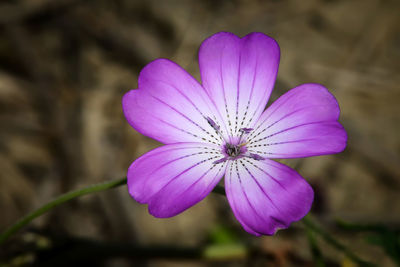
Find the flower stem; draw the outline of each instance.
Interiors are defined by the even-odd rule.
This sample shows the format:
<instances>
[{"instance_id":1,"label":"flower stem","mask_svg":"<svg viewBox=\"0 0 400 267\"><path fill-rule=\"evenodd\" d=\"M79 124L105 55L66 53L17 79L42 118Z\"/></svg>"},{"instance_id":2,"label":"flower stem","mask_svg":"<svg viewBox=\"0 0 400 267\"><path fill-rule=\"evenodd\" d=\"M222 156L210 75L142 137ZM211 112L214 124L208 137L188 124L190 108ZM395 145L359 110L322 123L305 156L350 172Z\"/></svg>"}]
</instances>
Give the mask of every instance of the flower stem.
<instances>
[{"instance_id":1,"label":"flower stem","mask_svg":"<svg viewBox=\"0 0 400 267\"><path fill-rule=\"evenodd\" d=\"M342 252L350 259L357 263L360 266L374 266L374 265L370 263L363 260L356 255L352 252L345 246L337 240L330 234L317 225L311 218L309 214L302 219L303 224L310 230L314 232L320 236L329 244L333 247Z\"/></svg>"},{"instance_id":2,"label":"flower stem","mask_svg":"<svg viewBox=\"0 0 400 267\"><path fill-rule=\"evenodd\" d=\"M337 240L330 234L317 225L310 216L311 215L307 215L301 220L302 222L306 227L308 231L311 231L317 234L323 238L326 242L338 250L342 252L349 258L355 262L360 266L375 266L375 265L365 261L361 259L341 243ZM225 195L225 190L223 186L218 185L214 188L213 192L219 194Z\"/></svg>"},{"instance_id":3,"label":"flower stem","mask_svg":"<svg viewBox=\"0 0 400 267\"><path fill-rule=\"evenodd\" d=\"M4 243L8 238L33 220L38 217L56 207L68 201L81 196L114 188L126 184L128 178L124 177L119 179L109 181L93 185L80 189L68 192L47 203L19 220L14 224L0 234L0 245ZM348 257L361 266L374 266L358 257L326 231L321 228L312 220L310 216L305 216L302 220L305 226L310 230L321 236L326 242L338 250L344 252ZM218 185L214 188L213 192L218 194L225 195L225 190L223 186Z\"/></svg>"},{"instance_id":4,"label":"flower stem","mask_svg":"<svg viewBox=\"0 0 400 267\"><path fill-rule=\"evenodd\" d=\"M85 195L106 190L117 187L121 185L126 184L127 178L125 177L118 179L109 181L93 185L80 189L68 192L47 203L39 208L28 214L22 218L12 225L2 233L0 235L0 245L6 241L9 237L36 218L40 216L50 210L72 199Z\"/></svg>"}]
</instances>

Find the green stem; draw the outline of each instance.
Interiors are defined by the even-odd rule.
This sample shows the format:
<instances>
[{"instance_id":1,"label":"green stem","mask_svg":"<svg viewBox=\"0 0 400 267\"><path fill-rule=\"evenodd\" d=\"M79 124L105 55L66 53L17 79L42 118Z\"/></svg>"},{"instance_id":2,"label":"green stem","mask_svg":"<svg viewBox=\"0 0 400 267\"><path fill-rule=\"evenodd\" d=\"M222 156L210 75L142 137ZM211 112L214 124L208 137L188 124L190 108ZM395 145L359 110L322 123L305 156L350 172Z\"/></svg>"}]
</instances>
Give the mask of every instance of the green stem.
<instances>
[{"instance_id":1,"label":"green stem","mask_svg":"<svg viewBox=\"0 0 400 267\"><path fill-rule=\"evenodd\" d=\"M315 265L315 266L320 267L324 267L326 266L324 258L320 249L318 246L318 245L314 236L315 233L309 228L307 228L306 231L309 242L310 248Z\"/></svg>"},{"instance_id":2,"label":"green stem","mask_svg":"<svg viewBox=\"0 0 400 267\"><path fill-rule=\"evenodd\" d=\"M374 266L374 265L361 259L331 235L320 227L314 222L313 221L309 215L308 215L302 219L303 224L309 229L319 235L329 244L333 247L340 251L341 251L349 258L361 266Z\"/></svg>"},{"instance_id":3,"label":"green stem","mask_svg":"<svg viewBox=\"0 0 400 267\"><path fill-rule=\"evenodd\" d=\"M361 259L342 244L338 241L331 235L320 227L311 219L310 215L308 215L302 219L303 224L306 226L308 231L311 231L319 235L329 244L338 250L343 252L348 257L352 260L357 263L361 266L375 266L375 265L365 261ZM217 185L213 191L215 193L225 195L225 191L223 186Z\"/></svg>"},{"instance_id":4,"label":"green stem","mask_svg":"<svg viewBox=\"0 0 400 267\"><path fill-rule=\"evenodd\" d=\"M33 220L50 210L70 200L81 196L114 188L126 184L127 178L120 178L122 179L113 180L106 182L89 186L87 187L66 193L58 197L52 201L46 204L22 218L3 232L0 236L0 245L4 243L8 238ZM309 216L305 216L302 221L306 227L322 237L325 241L337 249L343 252L351 259L356 262L361 266L373 266L373 265L364 261L354 254L332 236L327 232L315 224ZM213 191L215 193L225 195L224 187L218 185Z\"/></svg>"},{"instance_id":5,"label":"green stem","mask_svg":"<svg viewBox=\"0 0 400 267\"><path fill-rule=\"evenodd\" d=\"M19 220L14 224L4 231L0 236L0 245L5 242L8 238L30 222L48 211L72 199L85 195L106 190L117 187L121 185L126 184L127 178L120 178L122 179L113 180L106 182L93 185L80 189L68 192L47 203L39 208L35 210Z\"/></svg>"}]
</instances>

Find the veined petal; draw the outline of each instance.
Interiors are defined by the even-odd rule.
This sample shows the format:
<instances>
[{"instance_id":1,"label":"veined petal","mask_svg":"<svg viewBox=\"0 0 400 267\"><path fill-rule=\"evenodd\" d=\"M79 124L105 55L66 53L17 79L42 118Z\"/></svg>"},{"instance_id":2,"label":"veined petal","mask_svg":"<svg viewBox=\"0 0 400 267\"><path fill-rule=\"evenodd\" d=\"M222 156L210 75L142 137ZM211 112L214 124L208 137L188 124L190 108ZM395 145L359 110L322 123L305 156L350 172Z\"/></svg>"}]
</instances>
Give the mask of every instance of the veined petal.
<instances>
[{"instance_id":1,"label":"veined petal","mask_svg":"<svg viewBox=\"0 0 400 267\"><path fill-rule=\"evenodd\" d=\"M222 157L219 147L202 143L177 143L163 146L155 149L147 153L132 163L128 171L128 186L129 192L134 199L141 203L145 203L149 204L149 212L156 217L171 217L185 210L200 201L212 190L222 177L225 171L226 163L216 164L212 163Z\"/></svg>"},{"instance_id":2,"label":"veined petal","mask_svg":"<svg viewBox=\"0 0 400 267\"><path fill-rule=\"evenodd\" d=\"M311 186L294 170L280 163L268 159L259 161L248 158L241 158L228 164L225 177L225 188L228 200L237 219L243 226L246 231L255 235L271 235L275 233L278 228L285 228L289 227L290 223L299 220L307 214L311 207L314 195Z\"/></svg>"},{"instance_id":3,"label":"veined petal","mask_svg":"<svg viewBox=\"0 0 400 267\"><path fill-rule=\"evenodd\" d=\"M270 158L290 158L305 157L337 153L343 151L346 145L347 137L345 130L338 121L340 110L337 102L333 95L324 87L318 84L303 84L291 90L282 96L269 107L262 115L254 128L247 138L248 146L249 151Z\"/></svg>"},{"instance_id":4,"label":"veined petal","mask_svg":"<svg viewBox=\"0 0 400 267\"><path fill-rule=\"evenodd\" d=\"M216 124L220 125L222 120L218 116L213 104L200 84L184 70L176 64L166 59L159 59L150 63L141 71L138 82L139 88L136 90L132 90L125 94L123 98L123 110L126 117L131 126L141 133L166 144L180 142L204 142L216 144L220 144L222 139L216 132L214 128L208 123L207 118L211 118Z\"/></svg>"},{"instance_id":5,"label":"veined petal","mask_svg":"<svg viewBox=\"0 0 400 267\"><path fill-rule=\"evenodd\" d=\"M261 33L252 33L242 38L238 37L232 33L222 32L214 35L204 41L201 46L199 52L199 62L203 86L215 103L227 126L230 136L239 135L239 128L252 128L265 107L274 85L278 69L280 54L279 47L275 40Z\"/></svg>"}]
</instances>

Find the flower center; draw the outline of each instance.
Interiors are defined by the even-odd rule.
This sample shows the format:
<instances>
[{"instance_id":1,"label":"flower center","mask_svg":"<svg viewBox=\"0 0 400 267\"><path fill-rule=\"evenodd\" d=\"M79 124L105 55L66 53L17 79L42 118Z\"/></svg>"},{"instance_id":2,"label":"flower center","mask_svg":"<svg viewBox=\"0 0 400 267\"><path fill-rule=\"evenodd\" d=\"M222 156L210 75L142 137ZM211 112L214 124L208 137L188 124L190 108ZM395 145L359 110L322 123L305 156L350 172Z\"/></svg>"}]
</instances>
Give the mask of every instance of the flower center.
<instances>
[{"instance_id":1,"label":"flower center","mask_svg":"<svg viewBox=\"0 0 400 267\"><path fill-rule=\"evenodd\" d=\"M252 153L247 150L246 146L247 142L242 142L237 144L227 143L223 146L222 152L224 155L224 157L217 160L212 163L217 164L225 162L229 160L237 160L237 159L245 157L250 158L254 160L264 160L265 158L257 154Z\"/></svg>"},{"instance_id":2,"label":"flower center","mask_svg":"<svg viewBox=\"0 0 400 267\"><path fill-rule=\"evenodd\" d=\"M230 157L234 158L238 156L243 152L244 152L242 148L245 146L242 144L235 145L233 144L227 143L225 146L225 153Z\"/></svg>"},{"instance_id":3,"label":"flower center","mask_svg":"<svg viewBox=\"0 0 400 267\"><path fill-rule=\"evenodd\" d=\"M254 128L239 128L240 136L233 138L232 143L227 143L220 130L220 126L209 117L205 117L208 123L215 131L226 143L223 145L222 150L223 157L213 162L213 164L217 164L225 162L229 160L235 160L239 158L245 157L250 158L254 160L264 160L265 158L257 154L251 153L246 147L247 142L246 142L244 137L251 132Z\"/></svg>"}]
</instances>

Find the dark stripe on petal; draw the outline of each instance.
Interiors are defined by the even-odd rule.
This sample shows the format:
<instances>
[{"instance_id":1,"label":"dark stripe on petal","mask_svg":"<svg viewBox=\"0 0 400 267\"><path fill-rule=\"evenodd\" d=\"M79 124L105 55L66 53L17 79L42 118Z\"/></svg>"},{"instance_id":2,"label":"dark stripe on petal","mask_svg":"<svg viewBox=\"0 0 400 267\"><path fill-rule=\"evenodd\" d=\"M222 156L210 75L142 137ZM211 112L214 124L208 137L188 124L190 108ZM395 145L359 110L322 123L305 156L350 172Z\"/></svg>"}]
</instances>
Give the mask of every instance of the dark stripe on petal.
<instances>
[{"instance_id":1,"label":"dark stripe on petal","mask_svg":"<svg viewBox=\"0 0 400 267\"><path fill-rule=\"evenodd\" d=\"M274 133L262 138L256 140L251 142L253 144L260 141L264 140L279 134L290 130L298 128L303 126L317 124L324 123L328 123L332 121L318 121L316 122L304 123L302 124L287 128Z\"/></svg>"},{"instance_id":2,"label":"dark stripe on petal","mask_svg":"<svg viewBox=\"0 0 400 267\"><path fill-rule=\"evenodd\" d=\"M197 123L192 120L185 115L181 112L167 103L158 98L154 96L151 96L155 99L166 106L172 110L173 110L182 117L184 118L191 123L196 126L205 133L209 135L211 138L211 134ZM215 138L214 139L216 141L209 140L210 139L205 139L201 137L201 138L210 142L214 144L216 144L216 142L215 141L219 142L219 140Z\"/></svg>"}]
</instances>

